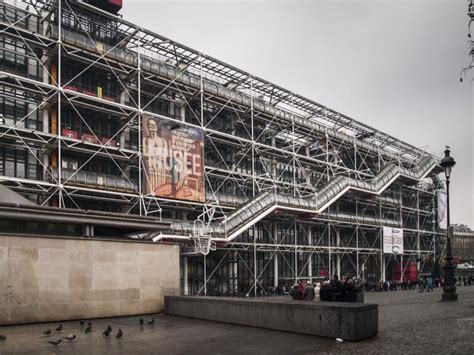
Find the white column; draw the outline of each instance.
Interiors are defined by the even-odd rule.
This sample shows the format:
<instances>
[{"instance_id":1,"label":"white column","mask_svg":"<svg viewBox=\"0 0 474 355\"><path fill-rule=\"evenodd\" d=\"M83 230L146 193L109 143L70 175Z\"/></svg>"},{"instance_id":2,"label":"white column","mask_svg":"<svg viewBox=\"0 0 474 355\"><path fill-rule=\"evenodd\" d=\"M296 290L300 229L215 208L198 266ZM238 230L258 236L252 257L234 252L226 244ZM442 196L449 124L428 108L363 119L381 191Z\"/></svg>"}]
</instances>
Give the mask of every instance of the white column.
<instances>
[{"instance_id":1,"label":"white column","mask_svg":"<svg viewBox=\"0 0 474 355\"><path fill-rule=\"evenodd\" d=\"M278 252L275 252L274 256L273 257L273 266L274 282L274 286L275 288L278 287L279 283L278 266Z\"/></svg>"},{"instance_id":2,"label":"white column","mask_svg":"<svg viewBox=\"0 0 474 355\"><path fill-rule=\"evenodd\" d=\"M420 233L417 233L417 269L417 279L419 279L419 277L421 274L421 260L420 243Z\"/></svg>"},{"instance_id":3,"label":"white column","mask_svg":"<svg viewBox=\"0 0 474 355\"><path fill-rule=\"evenodd\" d=\"M336 255L336 267L338 278L341 279L341 255L338 249L338 253ZM337 247L341 246L340 245L340 231L338 227L336 230L336 239Z\"/></svg>"},{"instance_id":4,"label":"white column","mask_svg":"<svg viewBox=\"0 0 474 355\"><path fill-rule=\"evenodd\" d=\"M119 147L124 150L127 136L128 136L129 140L130 132L130 128L126 126L119 134ZM127 92L124 90L120 93L119 100L120 104L125 105L128 103L128 96Z\"/></svg>"},{"instance_id":5,"label":"white column","mask_svg":"<svg viewBox=\"0 0 474 355\"><path fill-rule=\"evenodd\" d=\"M357 224L356 229L356 272L357 278L360 278L360 274L359 257L359 227Z\"/></svg>"},{"instance_id":6,"label":"white column","mask_svg":"<svg viewBox=\"0 0 474 355\"><path fill-rule=\"evenodd\" d=\"M382 278L382 282L385 282L386 281L385 272L385 260L384 255L382 250L381 257L381 267L382 269L381 274Z\"/></svg>"},{"instance_id":7,"label":"white column","mask_svg":"<svg viewBox=\"0 0 474 355\"><path fill-rule=\"evenodd\" d=\"M45 181L49 181L48 172L47 174L47 169L49 166L49 151L45 150L44 150L42 154L43 172L43 178Z\"/></svg>"},{"instance_id":8,"label":"white column","mask_svg":"<svg viewBox=\"0 0 474 355\"><path fill-rule=\"evenodd\" d=\"M383 234L382 230L379 231L380 241L380 259L381 277L381 281L384 282L385 282L385 260L383 250Z\"/></svg>"},{"instance_id":9,"label":"white column","mask_svg":"<svg viewBox=\"0 0 474 355\"><path fill-rule=\"evenodd\" d=\"M278 251L276 251L273 257L273 266L274 268L273 272L274 276L274 287L278 287L279 283L279 279L278 260ZM277 242L278 233L277 232L277 223L275 220L273 223L273 240L275 244L279 244Z\"/></svg>"},{"instance_id":10,"label":"white column","mask_svg":"<svg viewBox=\"0 0 474 355\"><path fill-rule=\"evenodd\" d=\"M403 255L400 255L400 265L401 265L400 267L401 269L400 282L403 282L404 277L403 277L405 270L403 263Z\"/></svg>"},{"instance_id":11,"label":"white column","mask_svg":"<svg viewBox=\"0 0 474 355\"><path fill-rule=\"evenodd\" d=\"M179 110L180 108L180 115L181 121L185 122L186 112L186 106L185 102L182 102L180 105Z\"/></svg>"},{"instance_id":12,"label":"white column","mask_svg":"<svg viewBox=\"0 0 474 355\"><path fill-rule=\"evenodd\" d=\"M183 293L184 295L188 295L189 294L188 279L188 257L183 257Z\"/></svg>"},{"instance_id":13,"label":"white column","mask_svg":"<svg viewBox=\"0 0 474 355\"><path fill-rule=\"evenodd\" d=\"M294 233L294 238L295 236L294 245L295 250L294 254L295 262L294 261L295 279L295 283L299 282L298 281L298 258L297 239L297 231L296 222L296 218L295 216Z\"/></svg>"},{"instance_id":14,"label":"white column","mask_svg":"<svg viewBox=\"0 0 474 355\"><path fill-rule=\"evenodd\" d=\"M312 282L313 278L312 271L312 254L309 254L307 267L307 271L310 282ZM311 225L308 225L308 245L312 246L312 232Z\"/></svg>"},{"instance_id":15,"label":"white column","mask_svg":"<svg viewBox=\"0 0 474 355\"><path fill-rule=\"evenodd\" d=\"M258 271L257 264L256 245L255 230L254 228L254 265L254 288L253 286L254 292L254 296L256 299L257 295L257 273Z\"/></svg>"},{"instance_id":16,"label":"white column","mask_svg":"<svg viewBox=\"0 0 474 355\"><path fill-rule=\"evenodd\" d=\"M206 255L204 255L203 258L203 267L204 285L204 294L206 297L207 293L207 272L206 259Z\"/></svg>"},{"instance_id":17,"label":"white column","mask_svg":"<svg viewBox=\"0 0 474 355\"><path fill-rule=\"evenodd\" d=\"M332 254L331 249L331 244L332 246L331 239L331 226L329 221L328 228L328 248L329 246L328 253L328 260L329 274L329 278L332 278L333 274L332 260L331 255Z\"/></svg>"},{"instance_id":18,"label":"white column","mask_svg":"<svg viewBox=\"0 0 474 355\"><path fill-rule=\"evenodd\" d=\"M234 251L234 256L233 261L234 259L233 266L234 271L233 274L234 280L233 287L233 291L234 295L237 295L238 293L238 266L237 251Z\"/></svg>"}]
</instances>

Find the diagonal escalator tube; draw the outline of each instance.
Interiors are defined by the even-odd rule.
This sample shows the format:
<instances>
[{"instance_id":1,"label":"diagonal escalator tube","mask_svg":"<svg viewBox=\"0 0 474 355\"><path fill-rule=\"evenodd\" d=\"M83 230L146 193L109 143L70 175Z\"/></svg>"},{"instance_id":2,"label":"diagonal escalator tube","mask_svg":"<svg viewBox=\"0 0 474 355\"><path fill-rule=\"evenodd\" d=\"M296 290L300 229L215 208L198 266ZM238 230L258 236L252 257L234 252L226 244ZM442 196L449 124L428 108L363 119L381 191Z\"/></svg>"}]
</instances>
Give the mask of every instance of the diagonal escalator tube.
<instances>
[{"instance_id":1,"label":"diagonal escalator tube","mask_svg":"<svg viewBox=\"0 0 474 355\"><path fill-rule=\"evenodd\" d=\"M319 214L325 210L347 191L354 190L372 194L379 195L400 176L416 181L424 179L439 163L431 157L423 157L414 168L410 169L403 168L394 164L387 165L376 177L370 180L363 181L341 176L335 178L322 187L316 197L306 199L289 195L267 192L261 194L243 204L224 219L210 224L207 233L214 241L231 241L241 233L276 209L283 210L292 210L309 213ZM173 223L170 227L170 234L187 236L193 234L193 225L189 223Z\"/></svg>"}]
</instances>

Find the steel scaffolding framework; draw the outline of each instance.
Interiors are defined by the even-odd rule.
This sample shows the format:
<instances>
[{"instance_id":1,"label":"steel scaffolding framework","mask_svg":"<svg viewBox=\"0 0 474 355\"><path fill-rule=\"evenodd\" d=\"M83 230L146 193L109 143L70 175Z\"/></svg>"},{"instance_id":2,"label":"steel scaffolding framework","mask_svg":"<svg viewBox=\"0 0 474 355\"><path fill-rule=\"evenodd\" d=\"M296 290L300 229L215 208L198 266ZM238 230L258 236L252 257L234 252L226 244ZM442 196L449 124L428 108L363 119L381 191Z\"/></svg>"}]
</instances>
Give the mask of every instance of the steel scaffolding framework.
<instances>
[{"instance_id":1,"label":"steel scaffolding framework","mask_svg":"<svg viewBox=\"0 0 474 355\"><path fill-rule=\"evenodd\" d=\"M444 189L438 179L436 163L417 177L397 174L378 191L372 193L366 186L375 186L379 175L391 167L402 172L415 171L422 162L437 162L436 156L304 97L85 3L65 0L0 1L1 59L0 82L3 112L0 128L2 160L0 181L41 205L62 208L97 209L147 216L157 215L164 221L193 224L194 235L175 235L184 241L181 272L183 292L197 294L254 295L282 282L316 278L334 274L356 275L374 281L404 277L404 271L412 261L421 272L430 272L443 253L445 239L437 223L437 194ZM206 198L204 202L170 199L146 191L150 178L144 165L142 123L145 116L154 118L171 126L196 128L204 134L204 175ZM235 239L223 241L208 235L210 225L226 219L233 213L265 193L291 197L296 201L310 201L318 197L326 185L343 178L365 187L340 193L317 213L300 208L274 208L272 212L241 226ZM382 226L403 227L405 248L403 255L383 254Z\"/></svg>"}]
</instances>

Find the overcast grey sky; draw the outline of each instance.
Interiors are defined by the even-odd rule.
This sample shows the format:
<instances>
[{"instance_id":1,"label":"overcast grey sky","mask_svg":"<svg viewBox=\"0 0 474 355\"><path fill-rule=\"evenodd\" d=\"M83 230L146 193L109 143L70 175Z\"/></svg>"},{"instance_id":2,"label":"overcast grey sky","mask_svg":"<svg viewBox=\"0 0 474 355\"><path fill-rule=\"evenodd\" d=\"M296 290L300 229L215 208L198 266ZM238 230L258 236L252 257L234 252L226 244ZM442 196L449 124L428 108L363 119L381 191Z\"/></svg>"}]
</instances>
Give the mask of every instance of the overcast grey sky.
<instances>
[{"instance_id":1,"label":"overcast grey sky","mask_svg":"<svg viewBox=\"0 0 474 355\"><path fill-rule=\"evenodd\" d=\"M446 144L451 146L453 155L457 162L452 176L451 223L465 223L474 228L474 197L473 96L472 74L460 84L459 77L461 67L469 63L467 36L467 0L358 1L354 0L258 1L124 0L123 16L128 20L296 92L419 147L440 155Z\"/></svg>"}]
</instances>

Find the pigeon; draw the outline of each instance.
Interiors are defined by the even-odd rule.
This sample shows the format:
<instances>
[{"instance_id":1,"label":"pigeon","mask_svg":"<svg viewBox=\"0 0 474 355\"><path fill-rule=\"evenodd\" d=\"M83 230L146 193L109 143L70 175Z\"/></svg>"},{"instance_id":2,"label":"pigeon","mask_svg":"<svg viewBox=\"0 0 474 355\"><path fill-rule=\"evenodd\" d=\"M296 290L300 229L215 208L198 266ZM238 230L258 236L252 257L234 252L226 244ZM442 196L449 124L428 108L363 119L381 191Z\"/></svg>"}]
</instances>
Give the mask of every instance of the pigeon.
<instances>
[{"instance_id":1,"label":"pigeon","mask_svg":"<svg viewBox=\"0 0 474 355\"><path fill-rule=\"evenodd\" d=\"M88 324L85 330L85 333L88 333L92 331L92 323L90 322L88 322Z\"/></svg>"},{"instance_id":2,"label":"pigeon","mask_svg":"<svg viewBox=\"0 0 474 355\"><path fill-rule=\"evenodd\" d=\"M115 339L121 339L121 338L123 335L123 333L121 329L120 328L117 334L116 333Z\"/></svg>"},{"instance_id":3,"label":"pigeon","mask_svg":"<svg viewBox=\"0 0 474 355\"><path fill-rule=\"evenodd\" d=\"M109 326L108 326L103 333L104 336L108 337L110 334L112 330L113 329Z\"/></svg>"},{"instance_id":4,"label":"pigeon","mask_svg":"<svg viewBox=\"0 0 474 355\"><path fill-rule=\"evenodd\" d=\"M143 318L140 318L139 323L141 325L145 324L144 323L144 322Z\"/></svg>"},{"instance_id":5,"label":"pigeon","mask_svg":"<svg viewBox=\"0 0 474 355\"><path fill-rule=\"evenodd\" d=\"M80 320L80 325L83 326L85 322L85 320L83 319Z\"/></svg>"},{"instance_id":6,"label":"pigeon","mask_svg":"<svg viewBox=\"0 0 474 355\"><path fill-rule=\"evenodd\" d=\"M8 338L4 335L0 335L0 340L3 341L7 339Z\"/></svg>"},{"instance_id":7,"label":"pigeon","mask_svg":"<svg viewBox=\"0 0 474 355\"><path fill-rule=\"evenodd\" d=\"M61 324L55 329L58 333L59 332L63 329L63 325Z\"/></svg>"},{"instance_id":8,"label":"pigeon","mask_svg":"<svg viewBox=\"0 0 474 355\"><path fill-rule=\"evenodd\" d=\"M153 319L152 317L148 322L147 324L150 325L154 325L155 321L154 317Z\"/></svg>"},{"instance_id":9,"label":"pigeon","mask_svg":"<svg viewBox=\"0 0 474 355\"><path fill-rule=\"evenodd\" d=\"M77 335L73 334L71 335L70 335L66 337L62 337L62 339L68 340L69 342L73 341L76 337L76 336Z\"/></svg>"},{"instance_id":10,"label":"pigeon","mask_svg":"<svg viewBox=\"0 0 474 355\"><path fill-rule=\"evenodd\" d=\"M60 339L57 339L59 340L52 341L48 341L48 343L53 344L51 345L57 346L64 340Z\"/></svg>"},{"instance_id":11,"label":"pigeon","mask_svg":"<svg viewBox=\"0 0 474 355\"><path fill-rule=\"evenodd\" d=\"M43 332L43 334L47 336L50 336L52 333L53 332L52 329L49 329Z\"/></svg>"}]
</instances>

